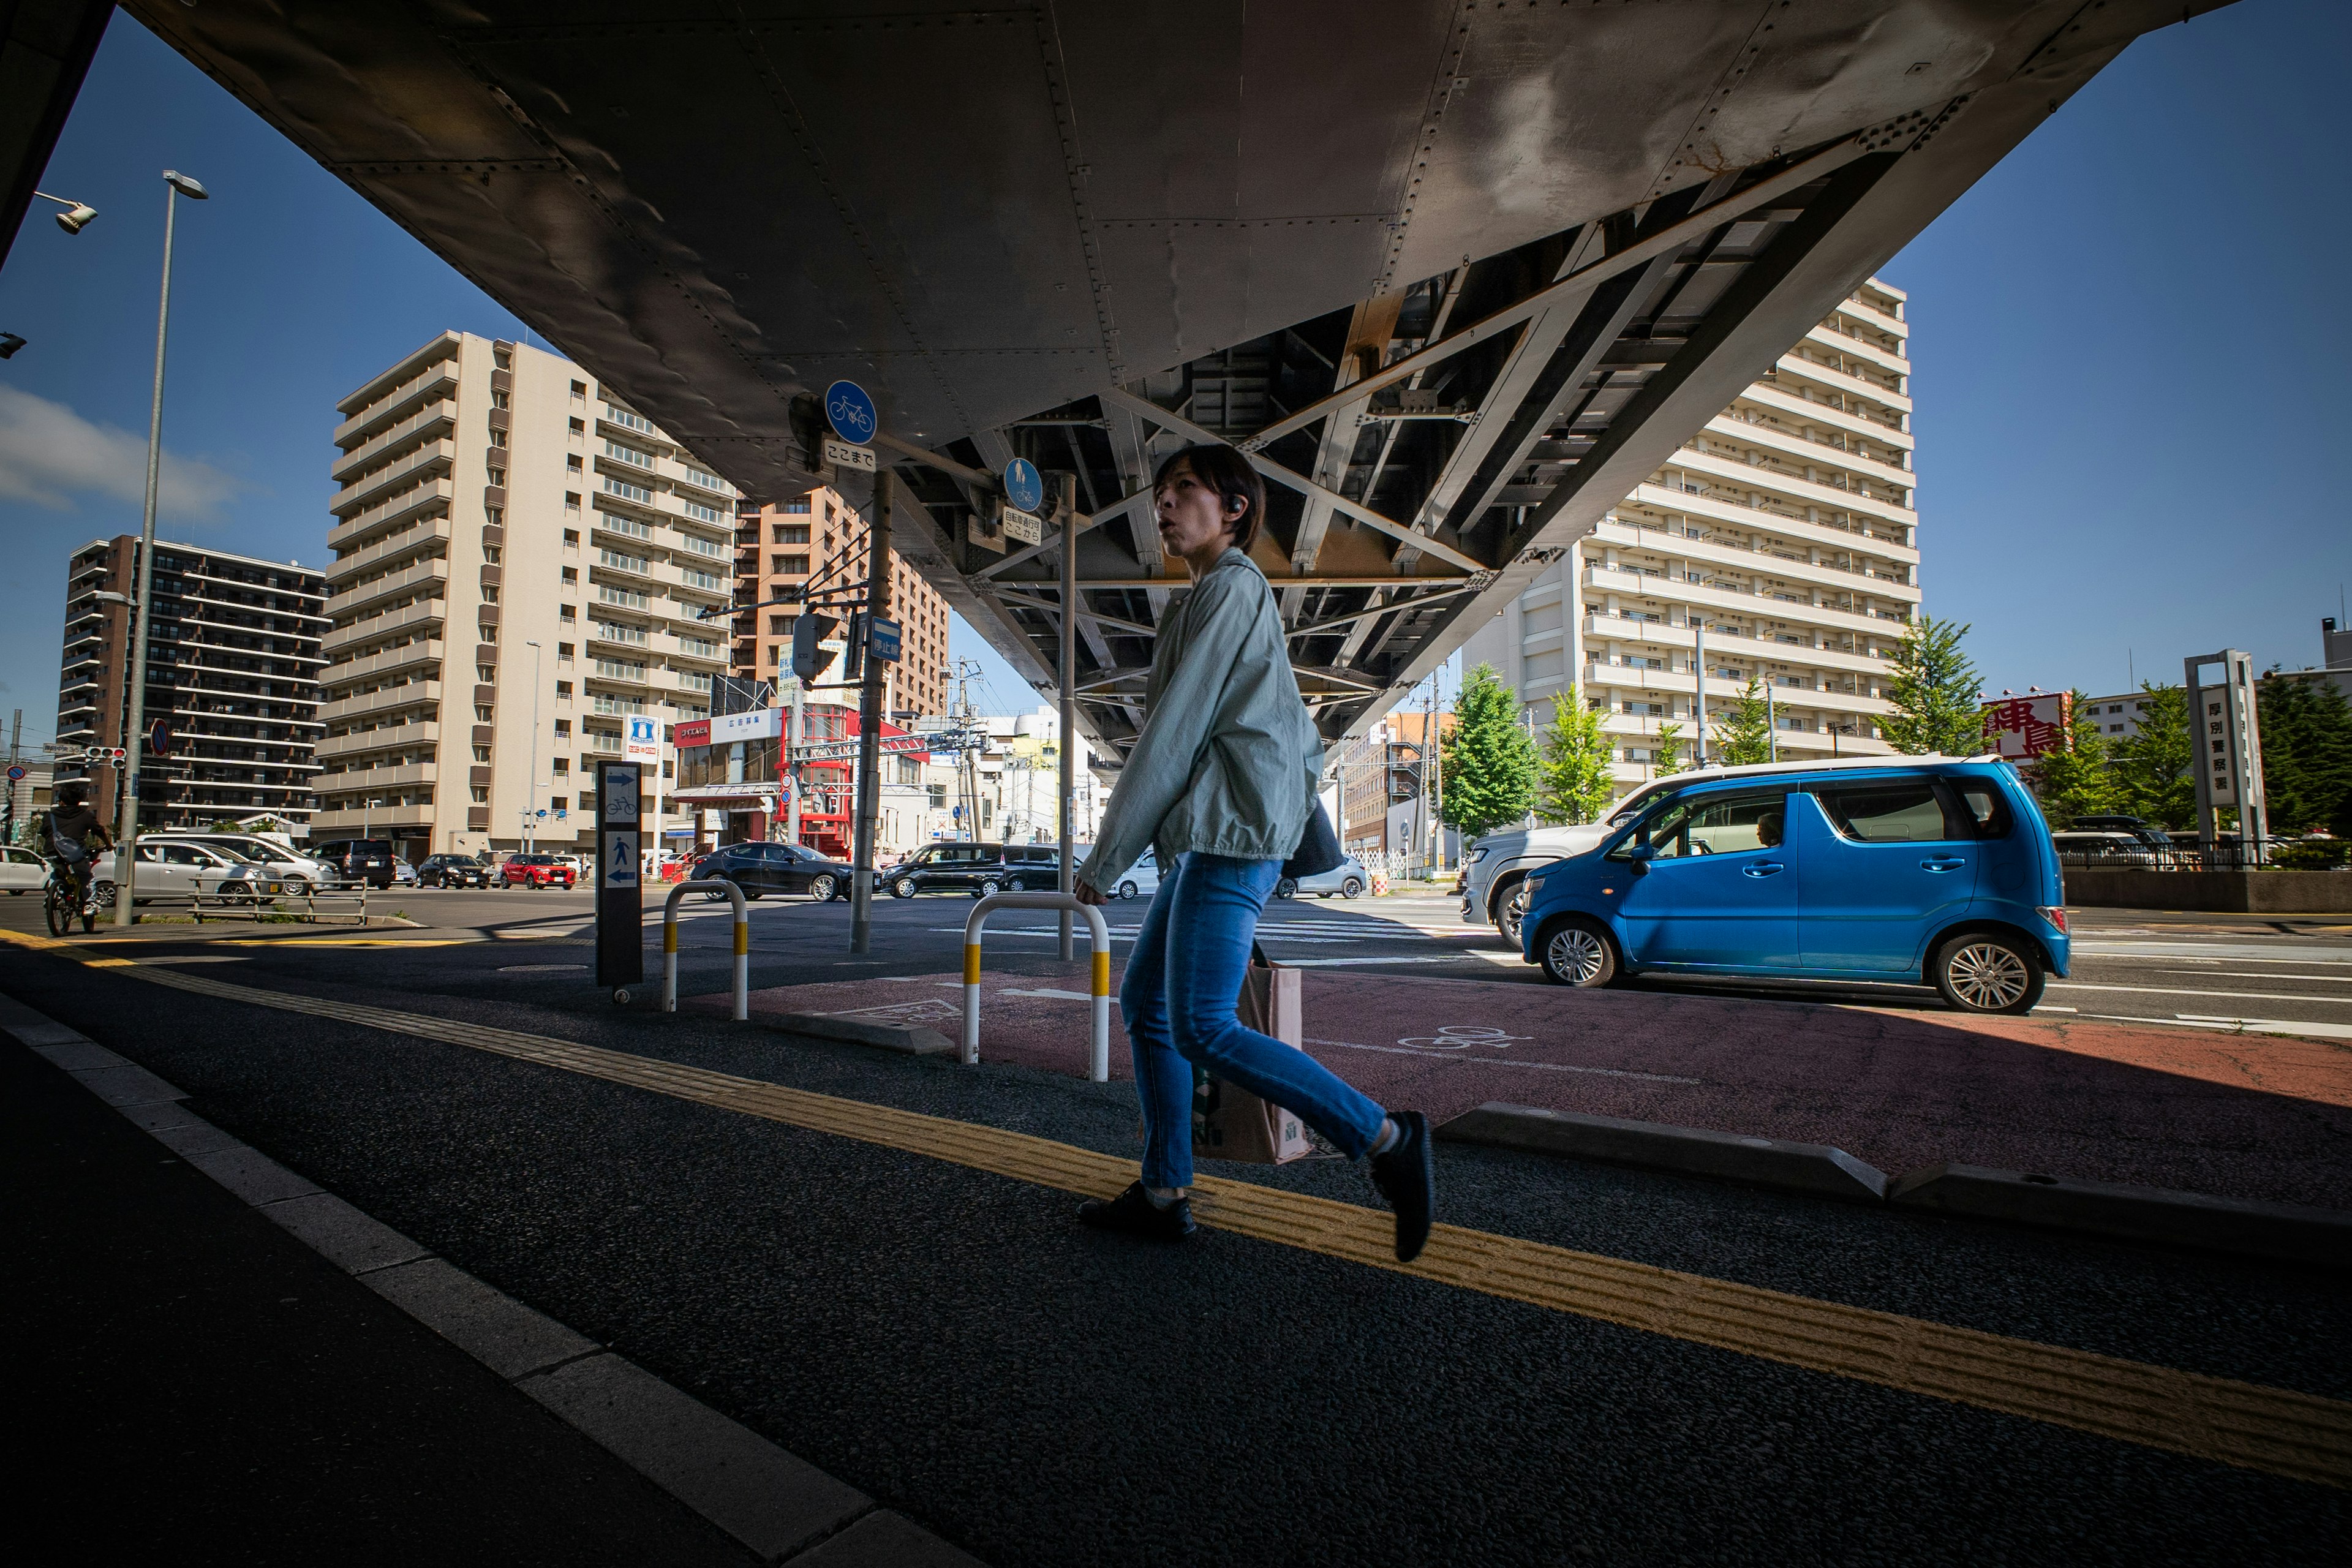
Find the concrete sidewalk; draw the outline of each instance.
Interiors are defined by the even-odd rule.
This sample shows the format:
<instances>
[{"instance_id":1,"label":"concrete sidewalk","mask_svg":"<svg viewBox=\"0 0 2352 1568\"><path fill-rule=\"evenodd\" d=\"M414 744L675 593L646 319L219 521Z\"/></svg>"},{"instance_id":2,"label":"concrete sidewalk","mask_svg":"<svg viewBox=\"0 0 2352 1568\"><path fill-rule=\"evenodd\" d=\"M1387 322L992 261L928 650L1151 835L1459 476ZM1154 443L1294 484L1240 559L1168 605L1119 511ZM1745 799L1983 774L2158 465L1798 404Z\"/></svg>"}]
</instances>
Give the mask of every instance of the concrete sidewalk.
<instances>
[{"instance_id":1,"label":"concrete sidewalk","mask_svg":"<svg viewBox=\"0 0 2352 1568\"><path fill-rule=\"evenodd\" d=\"M2037 1017L2017 1018L1635 991L1578 992L1521 984L1307 969L1303 978L1308 1050L1386 1105L1421 1108L1440 1121L1492 1100L1838 1147L1891 1173L1950 1162L2265 1201L2336 1206L2352 1182L2352 1050L2315 1041ZM1087 984L1075 964L1066 977L984 973L982 1058L1084 1075ZM919 1024L959 1038L961 976L936 974L755 991L753 1013L828 1013L872 1022ZM1129 1044L1112 1008L1112 1076L1130 1077Z\"/></svg>"}]
</instances>

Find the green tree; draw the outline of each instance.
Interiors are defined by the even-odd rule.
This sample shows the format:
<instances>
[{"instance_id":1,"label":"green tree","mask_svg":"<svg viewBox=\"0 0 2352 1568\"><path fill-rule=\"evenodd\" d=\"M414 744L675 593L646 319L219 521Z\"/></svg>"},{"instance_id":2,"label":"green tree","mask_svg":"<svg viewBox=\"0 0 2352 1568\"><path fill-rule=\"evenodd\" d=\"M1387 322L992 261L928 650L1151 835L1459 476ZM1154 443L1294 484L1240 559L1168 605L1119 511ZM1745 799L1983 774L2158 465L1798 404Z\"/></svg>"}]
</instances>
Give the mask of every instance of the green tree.
<instances>
[{"instance_id":1,"label":"green tree","mask_svg":"<svg viewBox=\"0 0 2352 1568\"><path fill-rule=\"evenodd\" d=\"M1465 841L1527 816L1535 794L1536 756L1533 742L1517 720L1515 697L1491 665L1482 662L1469 672L1455 702L1454 728L1441 741L1441 773L1444 794L1443 821L1461 830Z\"/></svg>"},{"instance_id":2,"label":"green tree","mask_svg":"<svg viewBox=\"0 0 2352 1568\"><path fill-rule=\"evenodd\" d=\"M1924 616L1908 628L1893 654L1894 677L1885 691L1895 711L1878 721L1881 734L1899 753L1969 755L1983 751L1979 674L1960 645L1973 626Z\"/></svg>"},{"instance_id":3,"label":"green tree","mask_svg":"<svg viewBox=\"0 0 2352 1568\"><path fill-rule=\"evenodd\" d=\"M2352 837L2352 706L2331 683L2278 678L2274 673L2257 683L2257 706L2267 812L2273 832L2286 836L2321 827L2339 837Z\"/></svg>"},{"instance_id":4,"label":"green tree","mask_svg":"<svg viewBox=\"0 0 2352 1568\"><path fill-rule=\"evenodd\" d=\"M2073 692L2072 721L2061 749L2044 754L2034 763L2039 800L2053 826L2063 828L2079 816L2114 811L2117 805L2117 792L2105 742L2093 706L2080 690Z\"/></svg>"},{"instance_id":5,"label":"green tree","mask_svg":"<svg viewBox=\"0 0 2352 1568\"><path fill-rule=\"evenodd\" d=\"M1666 777L1684 771L1682 727L1677 721L1666 721L1660 724L1653 747L1654 777Z\"/></svg>"},{"instance_id":6,"label":"green tree","mask_svg":"<svg viewBox=\"0 0 2352 1568\"><path fill-rule=\"evenodd\" d=\"M2142 689L2148 700L2138 719L2137 732L2114 743L2111 752L2114 782L2125 810L2171 829L2187 829L2193 825L2196 800L2187 694L2181 687L2143 683Z\"/></svg>"},{"instance_id":7,"label":"green tree","mask_svg":"<svg viewBox=\"0 0 2352 1568\"><path fill-rule=\"evenodd\" d=\"M1711 727L1715 740L1714 761L1722 766L1762 764L1773 761L1769 707L1759 678L1751 673L1745 689L1732 707L1712 721Z\"/></svg>"},{"instance_id":8,"label":"green tree","mask_svg":"<svg viewBox=\"0 0 2352 1568\"><path fill-rule=\"evenodd\" d=\"M1599 820L1608 810L1615 796L1610 765L1612 747L1601 728L1601 713L1586 704L1578 687L1572 686L1566 694L1554 694L1554 715L1544 733L1537 766L1535 815L1550 824L1580 825Z\"/></svg>"}]
</instances>

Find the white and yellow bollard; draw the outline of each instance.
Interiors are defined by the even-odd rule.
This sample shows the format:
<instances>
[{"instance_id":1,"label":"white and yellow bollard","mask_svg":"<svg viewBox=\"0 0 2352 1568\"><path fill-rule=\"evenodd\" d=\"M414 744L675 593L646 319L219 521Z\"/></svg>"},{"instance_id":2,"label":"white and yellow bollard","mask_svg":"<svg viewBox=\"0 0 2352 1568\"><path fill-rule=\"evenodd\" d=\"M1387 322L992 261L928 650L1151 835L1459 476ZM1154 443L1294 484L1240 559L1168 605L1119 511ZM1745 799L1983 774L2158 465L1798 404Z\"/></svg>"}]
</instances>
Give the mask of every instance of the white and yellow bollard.
<instances>
[{"instance_id":1,"label":"white and yellow bollard","mask_svg":"<svg viewBox=\"0 0 2352 1568\"><path fill-rule=\"evenodd\" d=\"M968 920L965 935L961 1062L975 1066L979 1059L979 1021L982 938L989 913L1000 908L1069 910L1084 916L1088 922L1092 944L1092 984L1090 1001L1089 1079L1097 1082L1108 1082L1110 954L1108 929L1100 909L1080 903L1074 895L1058 892L995 893L981 899Z\"/></svg>"},{"instance_id":2,"label":"white and yellow bollard","mask_svg":"<svg viewBox=\"0 0 2352 1568\"><path fill-rule=\"evenodd\" d=\"M724 889L733 904L733 1019L748 1022L748 963L749 942L748 905L740 888L724 879L695 881L682 881L672 886L665 900L662 941L663 959L662 1011L677 1011L678 951L677 910L680 900L688 891L714 892Z\"/></svg>"}]
</instances>

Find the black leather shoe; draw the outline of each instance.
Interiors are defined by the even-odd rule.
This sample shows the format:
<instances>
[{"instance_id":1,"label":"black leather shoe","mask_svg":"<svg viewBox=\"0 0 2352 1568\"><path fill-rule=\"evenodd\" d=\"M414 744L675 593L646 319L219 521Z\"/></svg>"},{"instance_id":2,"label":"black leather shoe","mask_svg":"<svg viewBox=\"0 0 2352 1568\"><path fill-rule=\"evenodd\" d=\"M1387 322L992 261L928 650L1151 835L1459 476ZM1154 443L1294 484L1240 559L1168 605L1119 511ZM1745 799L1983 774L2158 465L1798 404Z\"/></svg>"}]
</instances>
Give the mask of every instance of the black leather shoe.
<instances>
[{"instance_id":1,"label":"black leather shoe","mask_svg":"<svg viewBox=\"0 0 2352 1568\"><path fill-rule=\"evenodd\" d=\"M1197 1229L1191 1214L1188 1198L1181 1197L1164 1209L1153 1204L1139 1180L1114 1200L1088 1200L1081 1205L1077 1215L1087 1226L1163 1241L1183 1241Z\"/></svg>"},{"instance_id":2,"label":"black leather shoe","mask_svg":"<svg viewBox=\"0 0 2352 1568\"><path fill-rule=\"evenodd\" d=\"M1389 1152L1370 1157L1370 1177L1396 1215L1395 1255L1400 1262L1412 1262L1423 1249L1432 1226L1435 1199L1433 1161L1429 1127L1424 1114L1415 1111L1390 1112L1402 1135Z\"/></svg>"}]
</instances>

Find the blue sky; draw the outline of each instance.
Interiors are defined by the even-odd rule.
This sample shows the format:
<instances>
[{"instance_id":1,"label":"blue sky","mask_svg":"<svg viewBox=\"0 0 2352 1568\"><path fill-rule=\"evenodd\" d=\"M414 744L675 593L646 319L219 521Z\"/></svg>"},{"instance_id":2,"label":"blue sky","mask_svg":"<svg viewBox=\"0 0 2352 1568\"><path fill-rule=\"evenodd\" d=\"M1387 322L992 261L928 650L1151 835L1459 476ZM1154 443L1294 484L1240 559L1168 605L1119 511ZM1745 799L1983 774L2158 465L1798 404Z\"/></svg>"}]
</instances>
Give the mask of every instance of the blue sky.
<instances>
[{"instance_id":1,"label":"blue sky","mask_svg":"<svg viewBox=\"0 0 2352 1568\"><path fill-rule=\"evenodd\" d=\"M2249 0L2137 44L1884 269L1911 295L1926 594L1930 612L1974 623L1970 647L1991 688L2080 684L2103 691L2178 670L2183 654L2243 646L2263 664L2317 662L2317 625L2352 574L2352 530L2331 480L2352 408L2340 364L2352 344L2336 276L2348 237L2326 106L2352 59L2352 8L2318 0ZM99 207L100 218L69 239L37 203L0 275L0 327L31 340L0 374L0 722L22 705L30 739L53 732L63 560L81 541L138 528L165 168L203 178L215 199L180 209L165 426L164 534L267 556L323 561L332 403L351 387L444 327L520 337L520 323L119 12L41 186ZM958 620L953 650L987 667L984 700L1000 711L1030 706L1023 681Z\"/></svg>"}]
</instances>

